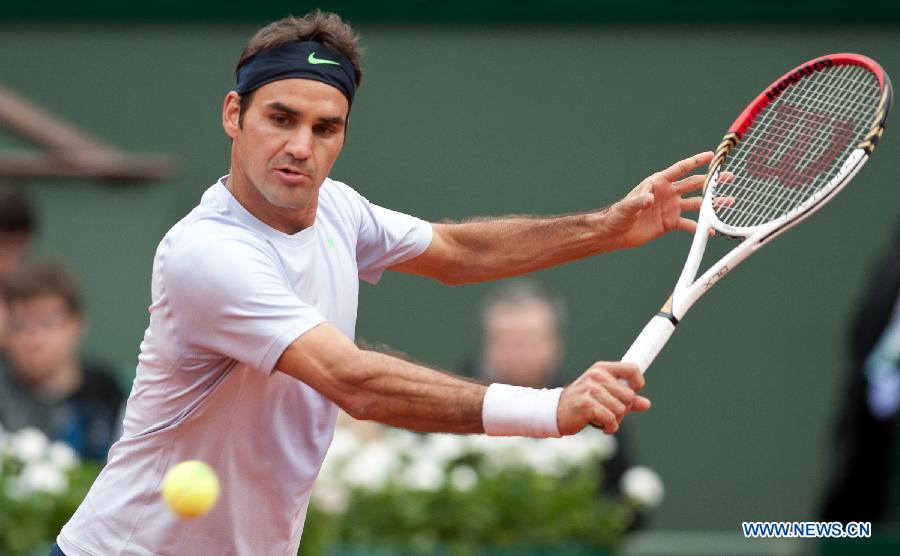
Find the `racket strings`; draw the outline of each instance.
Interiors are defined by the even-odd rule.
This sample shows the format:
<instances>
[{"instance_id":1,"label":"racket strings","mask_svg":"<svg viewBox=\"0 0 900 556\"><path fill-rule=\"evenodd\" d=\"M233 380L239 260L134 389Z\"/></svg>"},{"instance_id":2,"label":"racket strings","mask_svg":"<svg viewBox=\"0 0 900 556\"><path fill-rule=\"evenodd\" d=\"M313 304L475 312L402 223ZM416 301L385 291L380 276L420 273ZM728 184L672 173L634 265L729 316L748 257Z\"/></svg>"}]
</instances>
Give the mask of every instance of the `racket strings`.
<instances>
[{"instance_id":1,"label":"racket strings","mask_svg":"<svg viewBox=\"0 0 900 556\"><path fill-rule=\"evenodd\" d=\"M792 88L767 114L763 114L756 126L758 130L767 125L773 132L753 135L756 141L748 141L747 170L756 177L768 178L767 187L759 187L759 183L747 183L752 189L749 196L745 196L738 212L742 219L735 225L755 225L749 220L762 217L767 220L767 212L776 217L809 196L809 189L817 190L802 181L803 173L798 175L797 168L806 168L806 176L821 174L825 162L835 159L835 152L826 157L822 156L827 147L835 142L814 144L815 139L816 123L821 124L822 116L813 114L809 118L820 122L802 122L803 114L792 107L799 102L807 106L814 100L815 88L810 85ZM846 101L862 84L857 81L842 89L826 91L833 97ZM843 80L850 68L846 66L828 76L831 82ZM806 147L805 152L801 150L799 160L796 146L792 152L790 146L799 144ZM819 102L819 106L840 105L839 102ZM766 160L781 161L776 165ZM781 186L772 187L773 181ZM822 79L826 86L830 84ZM844 137L842 143L848 140Z\"/></svg>"},{"instance_id":2,"label":"racket strings","mask_svg":"<svg viewBox=\"0 0 900 556\"><path fill-rule=\"evenodd\" d=\"M785 96L775 109L780 119L786 126L788 131L785 142L775 147L772 159L780 161L775 177L788 189L780 188L779 193L790 192L774 201L770 199L762 204L773 206L779 215L799 204L830 181L830 176L816 186L809 178L823 174L831 162L842 162L841 147L851 144L854 127L854 115L857 120L866 107L856 99L864 98L866 81L847 79L846 75L859 68L853 66L843 66L823 77L821 89L828 95L825 102L819 102L818 106L831 110L830 114L809 113L806 122L802 121L804 113L791 108L793 101L805 107L816 101L815 88L811 85L791 91L791 96ZM799 158L795 153L792 157L788 145L798 143L809 146ZM849 107L852 116L839 119L844 107ZM818 133L824 133L825 141L816 141ZM757 206L754 213L758 216L763 207ZM834 120L828 117L837 114ZM835 171L840 168L836 163ZM879 100L877 96L871 102ZM835 89L835 81L839 87ZM829 141L829 126L831 134Z\"/></svg>"},{"instance_id":3,"label":"racket strings","mask_svg":"<svg viewBox=\"0 0 900 556\"><path fill-rule=\"evenodd\" d=\"M821 70L788 87L773 103L763 108L723 165L723 169L733 173L734 177L729 183L719 184L717 195L733 197L735 201L731 207L716 207L716 215L723 223L736 227L752 227L777 219L795 208L828 185L839 172L843 162L868 131L873 121L880 97L880 87L876 76L866 68L853 65L840 65Z\"/></svg>"},{"instance_id":4,"label":"racket strings","mask_svg":"<svg viewBox=\"0 0 900 556\"><path fill-rule=\"evenodd\" d=\"M844 66L819 81L823 85L818 92L811 82L792 88L767 113L762 114L757 129L767 126L770 132L754 134L747 143L746 169L751 176L764 179L745 184L751 187L750 195L745 198L739 211L742 218L733 224L738 225L755 225L751 220L763 217L763 221L779 216L806 198L827 181L821 179L819 184L809 183L809 177L821 174L828 162L835 160L838 153L832 152L823 157L828 149L833 150L836 142L842 145L848 142L846 119L832 124L842 130L824 136L832 140L814 142L823 124L827 125L826 117L819 114L799 111L794 108L797 104L809 106L819 100L818 106L826 108L843 107L864 84L858 81L847 84L846 75L852 67ZM830 83L842 81L843 89L835 89ZM826 93L829 100L821 103L822 93Z\"/></svg>"}]
</instances>

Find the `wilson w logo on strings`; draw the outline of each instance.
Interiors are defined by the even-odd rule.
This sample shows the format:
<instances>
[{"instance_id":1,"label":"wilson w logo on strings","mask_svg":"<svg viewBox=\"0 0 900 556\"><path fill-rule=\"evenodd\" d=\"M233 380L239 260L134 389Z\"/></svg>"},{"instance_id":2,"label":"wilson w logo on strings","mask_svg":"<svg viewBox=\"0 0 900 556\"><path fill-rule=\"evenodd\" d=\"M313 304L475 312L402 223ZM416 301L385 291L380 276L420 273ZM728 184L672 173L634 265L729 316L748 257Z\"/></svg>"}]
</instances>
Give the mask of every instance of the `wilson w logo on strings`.
<instances>
[{"instance_id":1,"label":"wilson w logo on strings","mask_svg":"<svg viewBox=\"0 0 900 556\"><path fill-rule=\"evenodd\" d=\"M748 174L759 179L774 179L787 188L795 188L807 185L823 172L827 170L851 140L856 123L849 119L833 119L824 114L804 109L782 102L772 107L771 120L765 123L766 127L746 157L745 169Z\"/></svg>"}]
</instances>

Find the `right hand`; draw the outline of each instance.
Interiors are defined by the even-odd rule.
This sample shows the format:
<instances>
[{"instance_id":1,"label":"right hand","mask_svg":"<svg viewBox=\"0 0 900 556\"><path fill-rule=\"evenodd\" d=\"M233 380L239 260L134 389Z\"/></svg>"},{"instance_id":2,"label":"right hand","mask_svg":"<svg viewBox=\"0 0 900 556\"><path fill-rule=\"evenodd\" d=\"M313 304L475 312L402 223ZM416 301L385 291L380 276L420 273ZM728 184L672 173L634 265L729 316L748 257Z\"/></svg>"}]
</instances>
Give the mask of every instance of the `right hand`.
<instances>
[{"instance_id":1,"label":"right hand","mask_svg":"<svg viewBox=\"0 0 900 556\"><path fill-rule=\"evenodd\" d=\"M559 432L563 435L575 434L590 424L602 429L608 435L616 432L622 419L631 411L647 411L651 405L650 400L637 394L646 383L636 364L616 362L597 362L577 379L562 391L557 411L557 421Z\"/></svg>"}]
</instances>

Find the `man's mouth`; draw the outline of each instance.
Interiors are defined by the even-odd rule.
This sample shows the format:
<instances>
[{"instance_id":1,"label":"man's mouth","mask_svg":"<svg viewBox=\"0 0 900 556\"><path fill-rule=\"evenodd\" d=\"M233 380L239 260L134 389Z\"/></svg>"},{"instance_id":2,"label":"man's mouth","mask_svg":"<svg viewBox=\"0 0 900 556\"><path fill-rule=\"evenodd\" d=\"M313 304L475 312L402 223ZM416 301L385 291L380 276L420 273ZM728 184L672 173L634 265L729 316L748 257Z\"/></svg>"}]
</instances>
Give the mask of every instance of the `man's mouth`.
<instances>
[{"instance_id":1,"label":"man's mouth","mask_svg":"<svg viewBox=\"0 0 900 556\"><path fill-rule=\"evenodd\" d=\"M294 168L285 166L280 166L275 169L275 173L285 182L292 184L296 184L301 183L309 179L308 175Z\"/></svg>"}]
</instances>

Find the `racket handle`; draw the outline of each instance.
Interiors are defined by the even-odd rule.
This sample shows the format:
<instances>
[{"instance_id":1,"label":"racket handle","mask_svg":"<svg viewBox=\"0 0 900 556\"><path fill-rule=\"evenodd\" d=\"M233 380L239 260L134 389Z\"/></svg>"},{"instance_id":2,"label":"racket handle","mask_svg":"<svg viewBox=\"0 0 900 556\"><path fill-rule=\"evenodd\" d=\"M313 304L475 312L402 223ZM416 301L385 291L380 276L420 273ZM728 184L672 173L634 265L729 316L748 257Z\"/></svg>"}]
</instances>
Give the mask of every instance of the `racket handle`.
<instances>
[{"instance_id":1,"label":"racket handle","mask_svg":"<svg viewBox=\"0 0 900 556\"><path fill-rule=\"evenodd\" d=\"M622 358L622 362L638 364L641 373L645 373L663 347L667 342L675 329L675 325L669 318L656 314L647 324Z\"/></svg>"}]
</instances>

